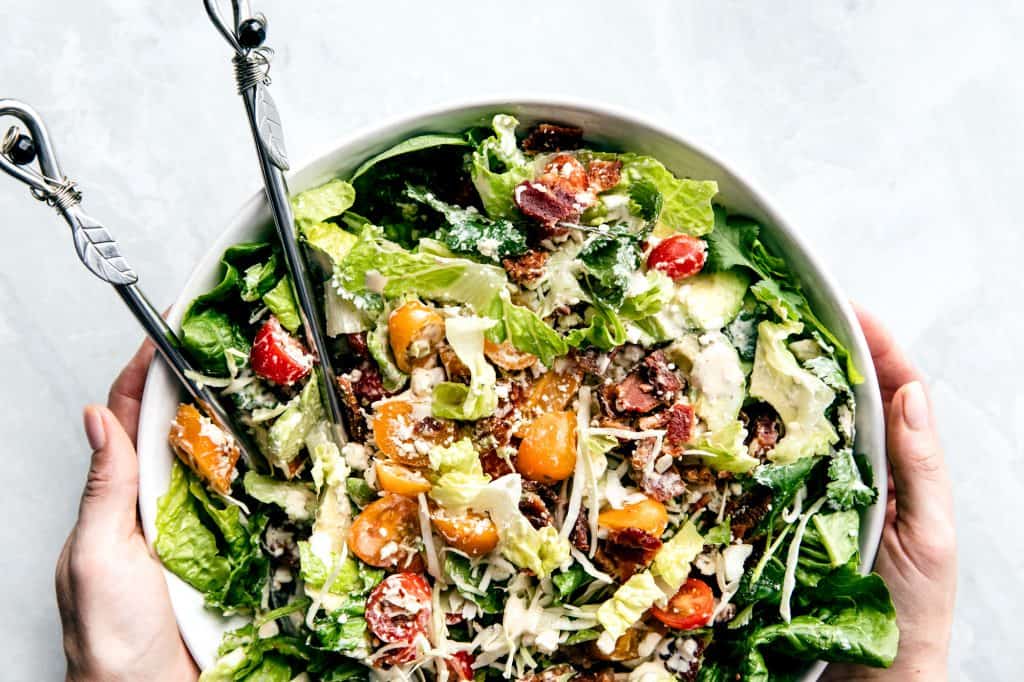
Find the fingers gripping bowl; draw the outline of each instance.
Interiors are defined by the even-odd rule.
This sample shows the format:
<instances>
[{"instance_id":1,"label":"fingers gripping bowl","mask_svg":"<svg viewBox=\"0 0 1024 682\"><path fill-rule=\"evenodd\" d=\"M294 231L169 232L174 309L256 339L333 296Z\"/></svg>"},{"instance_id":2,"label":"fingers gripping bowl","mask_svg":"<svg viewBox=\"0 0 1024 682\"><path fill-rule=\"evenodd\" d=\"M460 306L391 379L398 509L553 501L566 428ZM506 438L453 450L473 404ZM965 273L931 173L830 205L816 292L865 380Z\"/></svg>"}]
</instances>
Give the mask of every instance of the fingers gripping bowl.
<instances>
[{"instance_id":1,"label":"fingers gripping bowl","mask_svg":"<svg viewBox=\"0 0 1024 682\"><path fill-rule=\"evenodd\" d=\"M881 580L856 576L873 564L884 516L885 432L870 355L849 305L796 236L760 196L721 162L656 126L594 106L513 100L444 108L355 134L293 175L290 189L306 205L310 233L349 235L320 245L327 262L370 248L367 264L337 268L351 292L376 302L375 323L350 297L327 315L334 332L370 332L339 343L345 357L365 356L379 368L380 395L362 406L364 452L317 459L309 434L259 475L219 478L194 458L189 462L207 484L178 464L168 444L168 426L179 414L179 391L160 363L152 366L139 424L140 507L146 533L169 568L168 585L184 639L203 669L233 670L235 680L264 667L340 680L367 675L359 660L392 677L418 669L457 679L473 669L513 678L543 671L611 671L637 679L725 679L712 676L798 670L810 681L824 669L815 659L889 663L896 646L891 602ZM222 257L236 267L232 298L248 291L252 333L239 352L213 357L203 371L229 384L252 370L276 392L246 413L268 427L301 411L306 359L286 344L291 321L269 247L228 248L271 238L270 217L260 195L252 197L194 273L170 315L173 326L222 304L205 296L223 280ZM416 283L413 248L425 258L459 259L489 276ZM353 177L385 234L371 232L336 182ZM342 525L327 533L324 504L332 489L330 460L338 462ZM448 175L468 173L475 195L416 167L435 150ZM425 149L360 166L412 137ZM428 445L403 451L404 437L420 425ZM510 119L517 118L520 137L545 122L560 123L516 144ZM381 248L407 263L382 276ZM499 435L495 415L508 416L511 404L518 416ZM216 493L245 498L248 516ZM296 538L303 549L292 559L282 547ZM197 546L211 556L205 566L194 563ZM427 392L425 416L414 394ZM662 307L684 322L670 325Z\"/></svg>"}]
</instances>

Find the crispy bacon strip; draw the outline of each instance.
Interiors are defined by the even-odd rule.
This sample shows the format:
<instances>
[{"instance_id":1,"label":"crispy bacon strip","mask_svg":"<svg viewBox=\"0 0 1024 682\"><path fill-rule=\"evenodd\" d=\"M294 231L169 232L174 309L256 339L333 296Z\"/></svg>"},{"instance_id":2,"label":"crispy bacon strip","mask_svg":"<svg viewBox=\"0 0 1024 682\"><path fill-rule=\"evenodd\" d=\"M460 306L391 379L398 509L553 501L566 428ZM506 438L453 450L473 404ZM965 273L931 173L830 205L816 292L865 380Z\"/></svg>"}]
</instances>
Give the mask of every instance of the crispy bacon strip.
<instances>
[{"instance_id":1,"label":"crispy bacon strip","mask_svg":"<svg viewBox=\"0 0 1024 682\"><path fill-rule=\"evenodd\" d=\"M544 275L546 265L549 255L546 251L531 250L520 256L502 259L502 264L512 281L521 285L529 285Z\"/></svg>"},{"instance_id":2,"label":"crispy bacon strip","mask_svg":"<svg viewBox=\"0 0 1024 682\"><path fill-rule=\"evenodd\" d=\"M555 152L565 150L577 149L582 145L583 129L575 126L568 126L546 123L540 123L526 137L522 143L523 150L529 153Z\"/></svg>"},{"instance_id":3,"label":"crispy bacon strip","mask_svg":"<svg viewBox=\"0 0 1024 682\"><path fill-rule=\"evenodd\" d=\"M633 575L648 566L662 545L661 539L639 528L627 528L619 530L611 530L606 539L600 541L594 559L596 565L621 582L625 582Z\"/></svg>"},{"instance_id":4,"label":"crispy bacon strip","mask_svg":"<svg viewBox=\"0 0 1024 682\"><path fill-rule=\"evenodd\" d=\"M514 201L523 214L535 220L539 228L539 237L542 239L560 236L569 233L566 228L558 226L559 221L576 222L580 215L580 209L572 195L559 188L553 188L537 181L525 181L514 189Z\"/></svg>"}]
</instances>

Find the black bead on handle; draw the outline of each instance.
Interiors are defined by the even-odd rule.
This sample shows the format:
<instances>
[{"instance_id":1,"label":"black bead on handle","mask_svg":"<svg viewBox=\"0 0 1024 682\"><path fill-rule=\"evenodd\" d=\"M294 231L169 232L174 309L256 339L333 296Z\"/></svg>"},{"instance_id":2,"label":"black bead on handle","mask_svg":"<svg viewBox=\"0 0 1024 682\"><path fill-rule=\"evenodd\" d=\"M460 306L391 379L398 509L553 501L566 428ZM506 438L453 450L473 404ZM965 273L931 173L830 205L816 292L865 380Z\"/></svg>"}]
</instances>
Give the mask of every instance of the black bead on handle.
<instances>
[{"instance_id":1,"label":"black bead on handle","mask_svg":"<svg viewBox=\"0 0 1024 682\"><path fill-rule=\"evenodd\" d=\"M13 134L9 133L3 144L3 152L9 157L11 161L17 165L26 165L34 161L36 157L36 150L34 142L31 137L23 133Z\"/></svg>"},{"instance_id":2,"label":"black bead on handle","mask_svg":"<svg viewBox=\"0 0 1024 682\"><path fill-rule=\"evenodd\" d=\"M250 49L256 48L262 45L266 39L266 27L265 22L258 18L251 18L244 21L239 25L237 34L239 43L243 48Z\"/></svg>"}]
</instances>

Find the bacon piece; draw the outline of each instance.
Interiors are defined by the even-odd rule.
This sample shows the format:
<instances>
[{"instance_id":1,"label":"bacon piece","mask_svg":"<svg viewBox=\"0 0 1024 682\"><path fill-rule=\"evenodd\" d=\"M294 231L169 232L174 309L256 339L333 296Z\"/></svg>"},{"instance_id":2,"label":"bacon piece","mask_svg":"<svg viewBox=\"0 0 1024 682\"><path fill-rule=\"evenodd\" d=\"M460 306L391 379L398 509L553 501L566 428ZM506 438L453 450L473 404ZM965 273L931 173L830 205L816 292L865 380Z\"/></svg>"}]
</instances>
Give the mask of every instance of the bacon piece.
<instances>
[{"instance_id":1,"label":"bacon piece","mask_svg":"<svg viewBox=\"0 0 1024 682\"><path fill-rule=\"evenodd\" d=\"M608 363L607 354L593 347L589 347L585 349L573 349L570 356L584 373L590 375L600 378L603 374L603 370L607 368Z\"/></svg>"},{"instance_id":2,"label":"bacon piece","mask_svg":"<svg viewBox=\"0 0 1024 682\"><path fill-rule=\"evenodd\" d=\"M355 441L365 441L369 435L369 429L351 381L346 376L340 376L336 379L341 399L341 403L343 410L343 418L348 436Z\"/></svg>"},{"instance_id":3,"label":"bacon piece","mask_svg":"<svg viewBox=\"0 0 1024 682\"><path fill-rule=\"evenodd\" d=\"M525 181L514 189L514 200L520 210L539 224L541 239L560 236L568 233L568 229L557 225L561 221L576 222L580 214L580 210L573 196L561 189L549 187L539 182Z\"/></svg>"},{"instance_id":4,"label":"bacon piece","mask_svg":"<svg viewBox=\"0 0 1024 682\"><path fill-rule=\"evenodd\" d=\"M349 373L352 391L362 406L368 406L380 400L388 395L383 386L381 374L375 362L365 361Z\"/></svg>"},{"instance_id":5,"label":"bacon piece","mask_svg":"<svg viewBox=\"0 0 1024 682\"><path fill-rule=\"evenodd\" d=\"M694 420L694 409L690 404L676 403L666 411L666 433L663 448L666 453L674 457L680 457L685 450L685 446L690 441Z\"/></svg>"},{"instance_id":6,"label":"bacon piece","mask_svg":"<svg viewBox=\"0 0 1024 682\"><path fill-rule=\"evenodd\" d=\"M594 558L595 564L621 582L625 582L633 575L642 569L646 568L662 545L661 539L639 528L626 528L609 531L607 538L600 542Z\"/></svg>"},{"instance_id":7,"label":"bacon piece","mask_svg":"<svg viewBox=\"0 0 1024 682\"><path fill-rule=\"evenodd\" d=\"M502 264L512 281L521 285L529 285L544 275L546 265L549 255L546 251L531 250L520 256L502 259Z\"/></svg>"},{"instance_id":8,"label":"bacon piece","mask_svg":"<svg viewBox=\"0 0 1024 682\"><path fill-rule=\"evenodd\" d=\"M364 332L345 334L349 349L355 356L365 359L370 359L367 342L367 334Z\"/></svg>"},{"instance_id":9,"label":"bacon piece","mask_svg":"<svg viewBox=\"0 0 1024 682\"><path fill-rule=\"evenodd\" d=\"M554 526L554 520L551 514L540 495L532 491L524 490L519 505L519 509L526 517L534 528L539 530L546 526Z\"/></svg>"},{"instance_id":10,"label":"bacon piece","mask_svg":"<svg viewBox=\"0 0 1024 682\"><path fill-rule=\"evenodd\" d=\"M622 162L618 160L611 161L595 159L589 162L587 173L588 183L590 191L596 194L612 188L619 184L621 177Z\"/></svg>"},{"instance_id":11,"label":"bacon piece","mask_svg":"<svg viewBox=\"0 0 1024 682\"><path fill-rule=\"evenodd\" d=\"M613 398L611 403L615 411L621 413L643 414L653 411L659 404L659 400L655 397L653 387L642 379L638 373L631 373L620 383L608 387Z\"/></svg>"},{"instance_id":12,"label":"bacon piece","mask_svg":"<svg viewBox=\"0 0 1024 682\"><path fill-rule=\"evenodd\" d=\"M571 195L578 200L580 194L588 192L589 182L587 170L574 156L567 154L559 154L547 163L542 173L536 180L552 189L559 189Z\"/></svg>"},{"instance_id":13,"label":"bacon piece","mask_svg":"<svg viewBox=\"0 0 1024 682\"><path fill-rule=\"evenodd\" d=\"M468 367L459 358L448 342L443 342L438 348L440 360L445 371L448 381L465 384L469 384L471 380L471 373Z\"/></svg>"},{"instance_id":14,"label":"bacon piece","mask_svg":"<svg viewBox=\"0 0 1024 682\"><path fill-rule=\"evenodd\" d=\"M647 381L654 387L655 393L660 399L671 399L682 387L682 383L676 374L669 366L663 352L659 350L650 354L642 361L641 365L646 374Z\"/></svg>"},{"instance_id":15,"label":"bacon piece","mask_svg":"<svg viewBox=\"0 0 1024 682\"><path fill-rule=\"evenodd\" d=\"M524 151L529 153L552 152L564 150L577 149L582 146L583 129L575 126L564 126L555 124L541 123L534 128L524 139L521 145Z\"/></svg>"},{"instance_id":16,"label":"bacon piece","mask_svg":"<svg viewBox=\"0 0 1024 682\"><path fill-rule=\"evenodd\" d=\"M687 487L700 488L710 487L715 485L717 477L714 471L707 466L702 464L688 464L679 467L680 476Z\"/></svg>"},{"instance_id":17,"label":"bacon piece","mask_svg":"<svg viewBox=\"0 0 1024 682\"><path fill-rule=\"evenodd\" d=\"M658 501L665 502L682 494L685 490L685 486L680 475L673 466L660 473L655 469L654 450L656 439L652 437L638 441L632 453L630 462L633 470L633 476L642 490Z\"/></svg>"},{"instance_id":18,"label":"bacon piece","mask_svg":"<svg viewBox=\"0 0 1024 682\"><path fill-rule=\"evenodd\" d=\"M569 537L570 542L575 548L584 553L589 552L590 546L590 542L588 518L588 508L581 508Z\"/></svg>"},{"instance_id":19,"label":"bacon piece","mask_svg":"<svg viewBox=\"0 0 1024 682\"><path fill-rule=\"evenodd\" d=\"M772 495L770 490L760 485L755 487L736 498L731 499L727 504L726 514L731 520L731 530L734 537L738 539L745 539L748 533L752 531L769 513L772 501Z\"/></svg>"},{"instance_id":20,"label":"bacon piece","mask_svg":"<svg viewBox=\"0 0 1024 682\"><path fill-rule=\"evenodd\" d=\"M782 434L783 426L781 419L775 410L766 403L758 403L742 410L740 416L747 428L748 434L745 441L751 456L763 459L775 446Z\"/></svg>"}]
</instances>

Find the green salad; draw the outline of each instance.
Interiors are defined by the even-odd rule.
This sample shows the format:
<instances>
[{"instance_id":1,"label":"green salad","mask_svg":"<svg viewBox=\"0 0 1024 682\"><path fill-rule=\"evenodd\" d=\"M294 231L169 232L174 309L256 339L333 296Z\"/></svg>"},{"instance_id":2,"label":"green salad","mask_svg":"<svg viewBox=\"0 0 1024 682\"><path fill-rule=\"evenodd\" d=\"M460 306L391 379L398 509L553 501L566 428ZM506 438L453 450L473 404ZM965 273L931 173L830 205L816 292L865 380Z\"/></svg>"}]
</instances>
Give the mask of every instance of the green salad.
<instances>
[{"instance_id":1,"label":"green salad","mask_svg":"<svg viewBox=\"0 0 1024 682\"><path fill-rule=\"evenodd\" d=\"M226 634L202 680L361 680L365 679L661 681L795 680L817 659L888 667L895 657L899 637L893 603L880 576L860 574L860 515L878 500L867 458L856 449L854 390L861 377L845 345L818 319L784 257L763 240L761 225L716 203L716 182L678 177L654 157L589 144L580 128L545 122L517 135L517 119L501 113L477 129L412 137L364 162L355 172L293 197L296 226L319 273L337 386L320 387L278 244L243 243L226 250L219 286L192 302L182 321L181 339L203 382L216 388L258 447L244 459L231 438L189 404L180 405L168 437L176 458L169 489L158 505L156 552L169 570L203 594L209 610L247 617L249 623ZM345 408L346 443L333 439L320 389L337 391Z\"/></svg>"}]
</instances>

